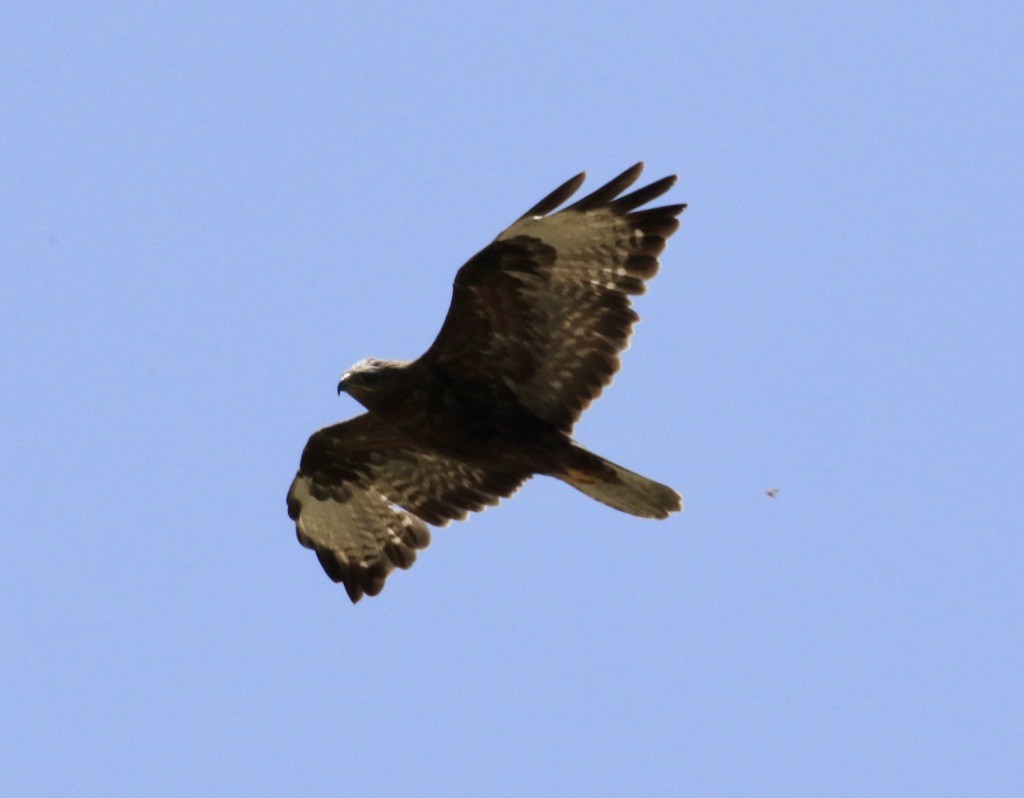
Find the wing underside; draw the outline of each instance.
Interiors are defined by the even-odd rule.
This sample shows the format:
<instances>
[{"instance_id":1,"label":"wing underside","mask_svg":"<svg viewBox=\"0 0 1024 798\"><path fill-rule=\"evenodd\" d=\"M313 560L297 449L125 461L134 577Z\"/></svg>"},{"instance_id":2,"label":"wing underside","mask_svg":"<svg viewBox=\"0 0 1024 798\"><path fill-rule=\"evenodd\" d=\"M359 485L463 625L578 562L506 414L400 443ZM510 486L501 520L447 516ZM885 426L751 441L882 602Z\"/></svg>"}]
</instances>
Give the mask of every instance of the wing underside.
<instances>
[{"instance_id":1,"label":"wing underside","mask_svg":"<svg viewBox=\"0 0 1024 798\"><path fill-rule=\"evenodd\" d=\"M428 546L431 537L426 523L442 526L492 505L513 493L530 474L498 472L460 462L424 450L367 413L317 432L308 441L298 473L288 492L288 513L296 523L297 536L301 544L315 551L324 570L334 581L343 583L352 601L380 592L388 575L396 567L409 568L416 559L416 552Z\"/></svg>"},{"instance_id":2,"label":"wing underside","mask_svg":"<svg viewBox=\"0 0 1024 798\"><path fill-rule=\"evenodd\" d=\"M550 213L573 194L584 178L580 174L544 198L460 269L456 277L450 309L438 337L422 358L460 369L460 373L506 382L523 404L557 428L569 432L581 413L612 379L637 319L629 297L645 292L645 283L656 274L667 238L678 228L678 216L686 206L680 204L644 209L639 208L668 191L676 179L669 176L622 196L641 174L643 164L638 164L597 190L558 212Z\"/></svg>"}]
</instances>

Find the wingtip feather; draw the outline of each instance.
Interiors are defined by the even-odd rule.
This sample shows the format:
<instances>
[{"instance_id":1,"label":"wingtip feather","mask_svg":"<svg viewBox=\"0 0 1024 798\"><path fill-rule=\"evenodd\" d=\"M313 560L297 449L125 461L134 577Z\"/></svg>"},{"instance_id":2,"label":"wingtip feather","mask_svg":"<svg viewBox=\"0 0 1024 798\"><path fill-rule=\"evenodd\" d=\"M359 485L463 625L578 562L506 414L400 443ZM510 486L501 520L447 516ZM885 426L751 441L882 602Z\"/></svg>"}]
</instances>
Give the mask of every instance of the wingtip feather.
<instances>
[{"instance_id":1,"label":"wingtip feather","mask_svg":"<svg viewBox=\"0 0 1024 798\"><path fill-rule=\"evenodd\" d=\"M584 171L574 176L548 194L523 214L519 219L546 215L555 209L574 195L586 179L586 172Z\"/></svg>"},{"instance_id":2,"label":"wingtip feather","mask_svg":"<svg viewBox=\"0 0 1024 798\"><path fill-rule=\"evenodd\" d=\"M586 211L609 203L629 187L638 179L644 168L644 164L641 160L591 193L585 196L569 207L573 210L580 211Z\"/></svg>"}]
</instances>

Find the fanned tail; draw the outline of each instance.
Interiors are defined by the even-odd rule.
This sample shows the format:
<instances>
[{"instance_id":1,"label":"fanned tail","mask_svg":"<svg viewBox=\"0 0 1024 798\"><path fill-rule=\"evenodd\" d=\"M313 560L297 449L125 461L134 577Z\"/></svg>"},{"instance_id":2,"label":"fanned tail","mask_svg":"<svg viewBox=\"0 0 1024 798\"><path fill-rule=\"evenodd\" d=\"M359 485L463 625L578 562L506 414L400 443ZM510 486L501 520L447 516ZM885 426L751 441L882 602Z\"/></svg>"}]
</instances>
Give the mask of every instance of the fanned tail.
<instances>
[{"instance_id":1,"label":"fanned tail","mask_svg":"<svg viewBox=\"0 0 1024 798\"><path fill-rule=\"evenodd\" d=\"M561 471L552 475L594 499L615 509L638 517L663 519L673 512L681 510L683 505L680 495L667 486L649 479L605 459L573 443Z\"/></svg>"}]
</instances>

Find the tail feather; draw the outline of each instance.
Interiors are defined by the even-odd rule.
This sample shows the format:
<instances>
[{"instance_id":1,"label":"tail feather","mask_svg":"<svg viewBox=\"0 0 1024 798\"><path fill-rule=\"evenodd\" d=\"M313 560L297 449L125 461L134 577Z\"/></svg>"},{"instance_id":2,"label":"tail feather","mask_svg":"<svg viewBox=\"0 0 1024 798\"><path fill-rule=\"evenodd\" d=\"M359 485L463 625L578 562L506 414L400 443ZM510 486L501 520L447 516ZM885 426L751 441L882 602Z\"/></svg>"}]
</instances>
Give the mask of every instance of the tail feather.
<instances>
[{"instance_id":1,"label":"tail feather","mask_svg":"<svg viewBox=\"0 0 1024 798\"><path fill-rule=\"evenodd\" d=\"M663 519L671 513L683 509L682 497L672 489L611 462L574 444L570 461L559 473L553 475L592 498L617 510L640 517Z\"/></svg>"}]
</instances>

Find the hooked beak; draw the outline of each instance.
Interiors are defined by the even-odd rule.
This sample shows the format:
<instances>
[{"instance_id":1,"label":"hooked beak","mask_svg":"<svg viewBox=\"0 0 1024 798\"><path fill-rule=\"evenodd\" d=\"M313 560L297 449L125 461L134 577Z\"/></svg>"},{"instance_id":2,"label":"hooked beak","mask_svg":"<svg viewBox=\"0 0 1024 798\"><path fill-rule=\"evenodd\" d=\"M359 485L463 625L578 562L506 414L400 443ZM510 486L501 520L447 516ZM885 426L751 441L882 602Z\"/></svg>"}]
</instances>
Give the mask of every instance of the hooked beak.
<instances>
[{"instance_id":1,"label":"hooked beak","mask_svg":"<svg viewBox=\"0 0 1024 798\"><path fill-rule=\"evenodd\" d=\"M347 391L347 384L351 373L346 372L342 377L338 384L337 388L337 392L339 396L343 392Z\"/></svg>"}]
</instances>

